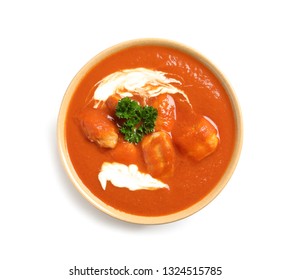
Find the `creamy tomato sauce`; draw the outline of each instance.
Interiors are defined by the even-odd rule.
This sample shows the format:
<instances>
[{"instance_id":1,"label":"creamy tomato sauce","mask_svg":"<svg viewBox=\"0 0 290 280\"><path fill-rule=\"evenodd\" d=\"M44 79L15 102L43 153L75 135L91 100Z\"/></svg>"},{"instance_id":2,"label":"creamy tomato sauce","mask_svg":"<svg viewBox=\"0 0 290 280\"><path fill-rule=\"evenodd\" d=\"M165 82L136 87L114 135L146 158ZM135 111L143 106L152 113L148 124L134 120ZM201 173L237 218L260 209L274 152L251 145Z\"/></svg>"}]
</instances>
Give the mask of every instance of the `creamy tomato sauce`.
<instances>
[{"instance_id":1,"label":"creamy tomato sauce","mask_svg":"<svg viewBox=\"0 0 290 280\"><path fill-rule=\"evenodd\" d=\"M157 216L171 214L189 207L199 201L211 191L222 177L231 159L235 142L235 121L230 101L222 85L212 72L201 63L189 55L178 50L163 46L146 45L131 47L113 54L97 64L81 81L71 100L66 118L66 134L67 146L71 161L79 177L92 193L107 204L117 209L128 213L146 216ZM162 71L182 82L175 86L185 92L196 114L206 117L214 123L218 130L219 142L215 151L201 160L195 160L187 154L173 142L175 152L174 175L162 178L162 182L171 187L152 190L140 190L132 191L126 188L118 188L108 182L105 191L98 180L98 175L104 162L120 162L126 164L137 164L140 171L147 172L146 164L142 152L141 143L135 144L136 148L132 153L130 146L123 142L114 149L102 148L88 140L80 128L78 117L83 109L90 106L97 83L105 77L117 71L139 67ZM176 118L172 132L177 137L188 120L188 110L184 110L184 103L181 95L175 95L174 99L176 103Z\"/></svg>"}]
</instances>

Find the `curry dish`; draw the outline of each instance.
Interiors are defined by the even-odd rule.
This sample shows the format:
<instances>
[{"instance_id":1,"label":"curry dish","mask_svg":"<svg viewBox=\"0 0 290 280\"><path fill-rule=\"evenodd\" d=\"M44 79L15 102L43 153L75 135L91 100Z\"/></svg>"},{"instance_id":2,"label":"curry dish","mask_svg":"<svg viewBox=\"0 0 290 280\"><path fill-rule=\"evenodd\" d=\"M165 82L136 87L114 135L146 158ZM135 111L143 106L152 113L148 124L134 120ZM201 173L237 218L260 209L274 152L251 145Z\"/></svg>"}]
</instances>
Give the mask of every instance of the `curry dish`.
<instances>
[{"instance_id":1,"label":"curry dish","mask_svg":"<svg viewBox=\"0 0 290 280\"><path fill-rule=\"evenodd\" d=\"M114 208L127 213L144 216L160 216L175 213L193 205L206 196L217 184L226 170L231 160L236 139L236 125L232 105L226 92L218 78L201 62L180 50L166 46L140 45L120 50L101 60L81 79L71 99L65 120L65 130L68 152L76 173L87 188L98 198Z\"/></svg>"}]
</instances>

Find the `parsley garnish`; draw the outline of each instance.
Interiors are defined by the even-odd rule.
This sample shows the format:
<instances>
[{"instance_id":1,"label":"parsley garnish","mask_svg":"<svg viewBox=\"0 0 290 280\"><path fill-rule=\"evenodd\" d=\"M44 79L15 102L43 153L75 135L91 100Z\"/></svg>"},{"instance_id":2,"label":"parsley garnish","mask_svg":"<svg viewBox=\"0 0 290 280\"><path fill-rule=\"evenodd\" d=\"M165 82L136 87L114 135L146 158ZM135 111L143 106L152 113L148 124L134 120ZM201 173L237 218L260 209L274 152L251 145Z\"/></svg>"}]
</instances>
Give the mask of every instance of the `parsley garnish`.
<instances>
[{"instance_id":1,"label":"parsley garnish","mask_svg":"<svg viewBox=\"0 0 290 280\"><path fill-rule=\"evenodd\" d=\"M120 125L120 132L124 135L124 139L129 142L133 143L137 143L141 141L144 135L148 134L154 131L155 123L157 116L157 109L151 106L147 106L147 105L143 107L139 105L137 101L131 100L128 96L119 101L116 110L116 116L123 121Z\"/></svg>"}]
</instances>

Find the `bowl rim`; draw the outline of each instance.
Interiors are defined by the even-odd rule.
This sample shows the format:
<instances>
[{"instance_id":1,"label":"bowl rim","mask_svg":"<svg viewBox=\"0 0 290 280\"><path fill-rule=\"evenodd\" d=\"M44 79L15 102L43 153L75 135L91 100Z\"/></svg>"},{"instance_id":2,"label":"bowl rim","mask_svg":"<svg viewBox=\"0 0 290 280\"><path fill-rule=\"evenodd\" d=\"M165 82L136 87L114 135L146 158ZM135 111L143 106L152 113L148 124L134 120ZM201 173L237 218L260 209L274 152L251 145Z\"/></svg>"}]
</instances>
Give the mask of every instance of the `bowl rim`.
<instances>
[{"instance_id":1,"label":"bowl rim","mask_svg":"<svg viewBox=\"0 0 290 280\"><path fill-rule=\"evenodd\" d=\"M59 152L62 163L67 174L75 187L85 199L91 203L95 207L101 211L113 217L126 222L138 224L163 224L177 221L192 215L200 210L210 203L224 188L232 176L239 160L242 148L243 138L243 123L241 109L236 94L231 85L222 72L207 58L193 48L176 41L160 38L140 38L126 41L116 44L98 53L92 58L79 70L70 83L63 97L60 108L57 121L57 139ZM143 216L127 213L114 208L107 204L91 193L78 176L70 159L66 143L65 123L66 119L66 112L75 88L89 70L106 57L123 49L133 46L142 46L151 45L170 47L192 56L208 68L217 78L221 83L225 90L230 100L234 115L236 128L236 141L231 159L225 172L217 184L206 196L196 203L185 209L171 214L159 216Z\"/></svg>"}]
</instances>

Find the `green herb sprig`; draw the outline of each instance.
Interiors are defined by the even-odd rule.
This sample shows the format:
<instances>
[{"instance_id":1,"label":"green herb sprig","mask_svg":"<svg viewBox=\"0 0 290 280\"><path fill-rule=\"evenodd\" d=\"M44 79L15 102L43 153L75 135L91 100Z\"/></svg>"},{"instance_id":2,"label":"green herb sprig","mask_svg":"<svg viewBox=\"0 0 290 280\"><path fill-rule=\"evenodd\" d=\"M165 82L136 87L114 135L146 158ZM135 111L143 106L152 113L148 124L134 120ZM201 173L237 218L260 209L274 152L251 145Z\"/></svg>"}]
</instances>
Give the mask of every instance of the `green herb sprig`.
<instances>
[{"instance_id":1,"label":"green herb sprig","mask_svg":"<svg viewBox=\"0 0 290 280\"><path fill-rule=\"evenodd\" d=\"M154 131L155 124L158 114L157 109L151 106L147 106L147 105L143 107L135 101L130 99L129 97L125 97L120 100L119 101L116 108L116 116L121 120L120 125L120 132L124 135L124 139L129 142L134 143L139 143L144 136Z\"/></svg>"}]
</instances>

